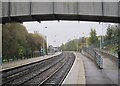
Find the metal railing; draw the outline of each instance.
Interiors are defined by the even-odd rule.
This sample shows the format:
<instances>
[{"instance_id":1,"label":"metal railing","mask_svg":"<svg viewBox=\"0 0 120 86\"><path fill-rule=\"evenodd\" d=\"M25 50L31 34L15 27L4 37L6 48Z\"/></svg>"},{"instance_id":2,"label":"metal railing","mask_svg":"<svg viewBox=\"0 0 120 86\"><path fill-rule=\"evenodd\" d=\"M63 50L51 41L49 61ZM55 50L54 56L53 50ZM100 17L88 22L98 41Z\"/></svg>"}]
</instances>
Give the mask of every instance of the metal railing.
<instances>
[{"instance_id":1,"label":"metal railing","mask_svg":"<svg viewBox=\"0 0 120 86\"><path fill-rule=\"evenodd\" d=\"M113 52L107 50L101 49L98 50L104 53L108 54L117 58L118 58L118 56L117 52L115 52L117 53Z\"/></svg>"},{"instance_id":2,"label":"metal railing","mask_svg":"<svg viewBox=\"0 0 120 86\"><path fill-rule=\"evenodd\" d=\"M101 55L96 51L95 50L94 48L86 48L86 47L82 50L85 52L89 54L98 66L99 68L103 69L103 59Z\"/></svg>"}]
</instances>

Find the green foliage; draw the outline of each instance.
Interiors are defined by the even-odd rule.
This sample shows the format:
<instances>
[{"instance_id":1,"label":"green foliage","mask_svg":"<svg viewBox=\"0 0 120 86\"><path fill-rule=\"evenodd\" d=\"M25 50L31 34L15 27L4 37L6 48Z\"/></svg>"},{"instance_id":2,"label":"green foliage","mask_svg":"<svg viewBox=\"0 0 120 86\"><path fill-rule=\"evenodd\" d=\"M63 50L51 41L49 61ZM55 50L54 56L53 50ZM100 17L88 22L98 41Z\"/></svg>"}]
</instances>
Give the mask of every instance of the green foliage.
<instances>
[{"instance_id":1,"label":"green foliage","mask_svg":"<svg viewBox=\"0 0 120 86\"><path fill-rule=\"evenodd\" d=\"M63 50L70 51L76 51L77 49L77 39L73 39L75 40L72 40L68 42L64 45L62 45Z\"/></svg>"},{"instance_id":2,"label":"green foliage","mask_svg":"<svg viewBox=\"0 0 120 86\"><path fill-rule=\"evenodd\" d=\"M108 40L112 39L113 34L113 30L109 27L111 26L109 26L106 33L106 40Z\"/></svg>"},{"instance_id":3,"label":"green foliage","mask_svg":"<svg viewBox=\"0 0 120 86\"><path fill-rule=\"evenodd\" d=\"M10 23L12 24L7 24L3 25L3 30L2 31L3 35L2 33L3 43L3 59L6 58L7 58L7 60L11 59L12 57L14 61L14 57L19 56L20 56L19 50L20 46L24 46L23 47L27 46L26 43L27 32L24 26L18 23Z\"/></svg>"},{"instance_id":4,"label":"green foliage","mask_svg":"<svg viewBox=\"0 0 120 86\"><path fill-rule=\"evenodd\" d=\"M120 40L120 26L118 25L110 25L112 26L109 25L107 29L107 30L104 40L109 42L110 40L114 40L115 39ZM119 43L111 44L106 45L105 48L105 49L114 53L119 51L120 49L120 41Z\"/></svg>"},{"instance_id":5,"label":"green foliage","mask_svg":"<svg viewBox=\"0 0 120 86\"><path fill-rule=\"evenodd\" d=\"M99 43L98 36L97 38L96 30L95 29L91 29L90 36L88 40L87 39L88 45L91 45L96 46L97 43Z\"/></svg>"},{"instance_id":6,"label":"green foliage","mask_svg":"<svg viewBox=\"0 0 120 86\"><path fill-rule=\"evenodd\" d=\"M114 39L115 38L119 38L120 36L120 26L116 25L112 25L112 26L109 25L107 29L106 36L105 35L105 40L108 40L106 41Z\"/></svg>"},{"instance_id":7,"label":"green foliage","mask_svg":"<svg viewBox=\"0 0 120 86\"><path fill-rule=\"evenodd\" d=\"M18 23L9 23L5 24L1 27L3 27L2 30L2 37L3 43L2 41L3 46L2 44L3 48L2 46L3 50L2 48L3 52L3 60L5 60L9 61L10 59L12 60L26 58L30 57L34 51L36 51L40 50L41 47L43 42L43 37L38 34L32 34L28 33L26 29L22 24Z\"/></svg>"},{"instance_id":8,"label":"green foliage","mask_svg":"<svg viewBox=\"0 0 120 86\"><path fill-rule=\"evenodd\" d=\"M71 40L66 43L61 45L61 49L67 51L76 51L80 49L83 44L82 45L83 40L81 39L75 39Z\"/></svg>"}]
</instances>

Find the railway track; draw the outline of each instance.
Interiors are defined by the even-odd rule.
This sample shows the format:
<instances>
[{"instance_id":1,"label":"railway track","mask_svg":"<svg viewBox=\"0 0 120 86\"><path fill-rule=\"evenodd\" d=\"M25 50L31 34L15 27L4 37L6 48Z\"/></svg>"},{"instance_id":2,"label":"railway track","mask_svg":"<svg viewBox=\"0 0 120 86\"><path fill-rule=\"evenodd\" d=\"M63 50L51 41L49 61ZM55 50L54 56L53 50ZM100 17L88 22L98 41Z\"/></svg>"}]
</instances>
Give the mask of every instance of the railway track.
<instances>
[{"instance_id":1,"label":"railway track","mask_svg":"<svg viewBox=\"0 0 120 86\"><path fill-rule=\"evenodd\" d=\"M70 69L74 61L75 57L73 54L69 53L64 53L60 55L46 60L38 62L37 63L25 66L15 69L7 71L3 71L3 75L2 86L7 85L27 85L25 84L29 85L32 84L33 86L33 84L37 86L40 85L47 84L49 80L50 81L52 80L50 79L54 76L58 76L55 74L57 74L62 77L58 79L59 83L58 82L54 82L56 85L56 83L58 84L63 80L63 76L64 78L66 74L67 76L67 73ZM64 68L64 73L62 72L64 75L64 77L61 73L60 75L61 72L59 71L63 71ZM53 79L52 81L54 81ZM68 70L65 70L66 69Z\"/></svg>"},{"instance_id":2,"label":"railway track","mask_svg":"<svg viewBox=\"0 0 120 86\"><path fill-rule=\"evenodd\" d=\"M46 84L50 85L54 84L59 85L61 85L63 81L67 75L73 64L75 59L75 56L72 54L71 54L68 59L67 62L66 62L61 66L54 72L51 74L52 75L47 78L46 77L46 81L45 79L40 85L39 83L39 86L42 85L46 85Z\"/></svg>"},{"instance_id":3,"label":"railway track","mask_svg":"<svg viewBox=\"0 0 120 86\"><path fill-rule=\"evenodd\" d=\"M55 61L60 61L58 60L63 59L58 57L63 57L62 53L61 55L57 56L47 59L31 64L27 65L21 67L8 70L2 71L2 85L8 84L9 83L13 81L14 80L19 79L19 78L24 76L25 75L26 76L31 73L38 70L38 69L43 68L48 65L50 65Z\"/></svg>"}]
</instances>

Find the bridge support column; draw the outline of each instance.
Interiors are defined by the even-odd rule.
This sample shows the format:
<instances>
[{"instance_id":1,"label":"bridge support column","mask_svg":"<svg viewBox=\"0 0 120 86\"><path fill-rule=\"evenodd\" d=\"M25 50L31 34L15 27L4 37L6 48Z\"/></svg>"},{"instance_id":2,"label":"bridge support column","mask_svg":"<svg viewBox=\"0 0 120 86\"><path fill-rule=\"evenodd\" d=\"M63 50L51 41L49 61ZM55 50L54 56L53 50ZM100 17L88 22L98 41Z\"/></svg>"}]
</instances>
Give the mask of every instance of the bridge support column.
<instances>
[{"instance_id":1,"label":"bridge support column","mask_svg":"<svg viewBox=\"0 0 120 86\"><path fill-rule=\"evenodd\" d=\"M0 66L1 66L2 62L2 24L0 24ZM0 68L1 68L1 67L0 67Z\"/></svg>"},{"instance_id":2,"label":"bridge support column","mask_svg":"<svg viewBox=\"0 0 120 86\"><path fill-rule=\"evenodd\" d=\"M0 24L0 70L2 69L2 24ZM2 75L1 77L2 73L1 75L2 72L0 71L0 86L1 86L2 80Z\"/></svg>"},{"instance_id":3,"label":"bridge support column","mask_svg":"<svg viewBox=\"0 0 120 86\"><path fill-rule=\"evenodd\" d=\"M2 69L2 24L0 24L0 70ZM0 0L0 18L2 15L2 2ZM1 73L3 72L0 71L0 86L1 86L2 82L2 74ZM2 19L0 19L0 22L2 22Z\"/></svg>"}]
</instances>

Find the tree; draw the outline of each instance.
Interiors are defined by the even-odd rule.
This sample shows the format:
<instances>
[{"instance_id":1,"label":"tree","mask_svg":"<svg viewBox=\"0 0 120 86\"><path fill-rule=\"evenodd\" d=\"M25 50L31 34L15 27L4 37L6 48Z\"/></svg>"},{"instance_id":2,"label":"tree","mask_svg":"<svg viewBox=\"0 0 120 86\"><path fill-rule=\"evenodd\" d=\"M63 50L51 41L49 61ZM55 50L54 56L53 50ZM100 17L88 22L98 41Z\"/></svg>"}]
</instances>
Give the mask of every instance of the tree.
<instances>
[{"instance_id":1,"label":"tree","mask_svg":"<svg viewBox=\"0 0 120 86\"><path fill-rule=\"evenodd\" d=\"M98 38L96 32L96 30L95 29L91 29L90 36L88 40L88 44L91 45L96 46L97 44L98 42L99 44Z\"/></svg>"},{"instance_id":2,"label":"tree","mask_svg":"<svg viewBox=\"0 0 120 86\"><path fill-rule=\"evenodd\" d=\"M65 44L61 43L63 44L59 47L63 50L70 51L77 51L78 50L79 51L83 48L85 44L85 40L83 39L86 39L82 37L82 38L70 40L66 43Z\"/></svg>"},{"instance_id":3,"label":"tree","mask_svg":"<svg viewBox=\"0 0 120 86\"><path fill-rule=\"evenodd\" d=\"M15 57L22 57L26 52L27 47L27 43L26 39L27 37L27 33L28 33L26 29L22 24L18 23L8 23L4 25L3 26L3 31L2 29L3 35L2 33L3 41L3 57L9 59L13 59L14 61Z\"/></svg>"},{"instance_id":4,"label":"tree","mask_svg":"<svg viewBox=\"0 0 120 86\"><path fill-rule=\"evenodd\" d=\"M107 50L114 52L118 52L120 49L120 42L112 44L108 44L112 41L113 41L117 40L120 41L120 25L109 25L107 29L107 31L105 37L105 42L107 42L106 49Z\"/></svg>"},{"instance_id":5,"label":"tree","mask_svg":"<svg viewBox=\"0 0 120 86\"><path fill-rule=\"evenodd\" d=\"M110 25L109 25L107 30L105 39L108 40L112 39L113 34L113 30L111 29Z\"/></svg>"},{"instance_id":6,"label":"tree","mask_svg":"<svg viewBox=\"0 0 120 86\"><path fill-rule=\"evenodd\" d=\"M26 58L31 56L33 52L37 50L37 51L40 50L41 47L43 43L43 37L41 35L37 34L32 34L28 33L26 29L22 24L18 23L7 23L3 25L2 32L2 36L3 44L2 42L3 46L2 44L3 48L2 46L3 50L2 48L3 52L3 60L8 60L8 62L11 58L13 60L15 59L19 59ZM46 41L44 42L46 43ZM46 44L44 45L46 46Z\"/></svg>"}]
</instances>

